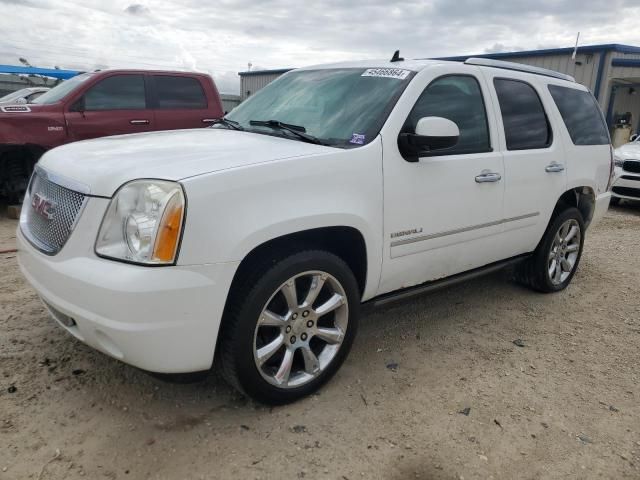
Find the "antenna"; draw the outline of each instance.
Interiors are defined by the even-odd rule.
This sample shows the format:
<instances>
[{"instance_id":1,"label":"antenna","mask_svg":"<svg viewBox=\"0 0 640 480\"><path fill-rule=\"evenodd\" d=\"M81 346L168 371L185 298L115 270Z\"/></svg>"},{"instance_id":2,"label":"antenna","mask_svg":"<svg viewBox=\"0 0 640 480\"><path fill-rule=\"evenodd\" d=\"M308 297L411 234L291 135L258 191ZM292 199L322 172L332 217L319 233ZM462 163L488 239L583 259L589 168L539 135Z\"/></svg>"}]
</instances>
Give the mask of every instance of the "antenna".
<instances>
[{"instance_id":1,"label":"antenna","mask_svg":"<svg viewBox=\"0 0 640 480\"><path fill-rule=\"evenodd\" d=\"M404 58L400 57L400 51L398 50L397 49L394 53L390 62L393 62L404 61Z\"/></svg>"},{"instance_id":2,"label":"antenna","mask_svg":"<svg viewBox=\"0 0 640 480\"><path fill-rule=\"evenodd\" d=\"M580 32L578 32L575 45L572 56L572 60L574 60L575 61L577 53L578 45L580 34Z\"/></svg>"}]
</instances>

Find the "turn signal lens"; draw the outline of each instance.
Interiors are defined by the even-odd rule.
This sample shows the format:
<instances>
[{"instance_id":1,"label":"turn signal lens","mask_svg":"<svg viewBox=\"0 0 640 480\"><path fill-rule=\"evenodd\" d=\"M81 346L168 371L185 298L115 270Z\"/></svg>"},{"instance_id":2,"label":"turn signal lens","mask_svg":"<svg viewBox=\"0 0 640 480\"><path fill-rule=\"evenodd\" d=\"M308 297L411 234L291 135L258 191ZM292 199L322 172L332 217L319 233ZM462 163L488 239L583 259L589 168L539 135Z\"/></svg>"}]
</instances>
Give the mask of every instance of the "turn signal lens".
<instances>
[{"instance_id":1,"label":"turn signal lens","mask_svg":"<svg viewBox=\"0 0 640 480\"><path fill-rule=\"evenodd\" d=\"M175 194L168 202L163 216L161 222L158 227L158 231L156 241L153 252L152 260L163 263L173 262L176 254L180 236L184 212L183 203L179 195Z\"/></svg>"}]
</instances>

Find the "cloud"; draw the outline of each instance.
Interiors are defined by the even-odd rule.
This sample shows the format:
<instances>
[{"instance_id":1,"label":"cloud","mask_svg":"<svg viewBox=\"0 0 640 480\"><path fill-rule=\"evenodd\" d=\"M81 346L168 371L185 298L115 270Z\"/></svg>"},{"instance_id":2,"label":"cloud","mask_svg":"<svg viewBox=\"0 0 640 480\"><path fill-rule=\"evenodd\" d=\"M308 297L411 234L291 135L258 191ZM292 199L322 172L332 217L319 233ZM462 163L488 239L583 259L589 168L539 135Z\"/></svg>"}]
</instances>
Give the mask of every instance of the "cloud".
<instances>
[{"instance_id":1,"label":"cloud","mask_svg":"<svg viewBox=\"0 0 640 480\"><path fill-rule=\"evenodd\" d=\"M198 0L154 0L151 11L145 4L122 0L70 0L54 2L50 0L0 0L2 4L11 4L0 17L0 63L16 63L18 57L25 57L34 65L91 70L98 65L114 67L197 70L212 74L223 92L239 92L237 72L246 70L248 62L268 68L292 67L354 59L389 58L397 48L405 58L419 58L527 49L573 46L577 32L581 30L581 44L612 43L640 44L640 30L636 25L640 10L637 0L552 0L496 2L492 0L448 0L418 1L370 0L355 4L341 0L317 0L311 3L288 0L220 0L213 2ZM34 16L35 6L45 10Z\"/></svg>"},{"instance_id":2,"label":"cloud","mask_svg":"<svg viewBox=\"0 0 640 480\"><path fill-rule=\"evenodd\" d=\"M134 15L146 15L150 14L150 12L149 8L141 4L132 4L127 7L126 7L124 11L129 14Z\"/></svg>"}]
</instances>

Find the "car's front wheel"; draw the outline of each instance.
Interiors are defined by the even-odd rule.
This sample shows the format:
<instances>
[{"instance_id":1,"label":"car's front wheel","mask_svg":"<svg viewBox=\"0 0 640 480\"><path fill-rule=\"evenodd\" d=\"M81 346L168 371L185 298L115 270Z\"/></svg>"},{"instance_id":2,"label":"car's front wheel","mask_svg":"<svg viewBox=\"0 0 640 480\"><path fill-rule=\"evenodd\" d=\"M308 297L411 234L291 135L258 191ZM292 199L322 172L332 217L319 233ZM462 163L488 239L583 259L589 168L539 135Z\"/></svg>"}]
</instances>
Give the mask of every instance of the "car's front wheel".
<instances>
[{"instance_id":1,"label":"car's front wheel","mask_svg":"<svg viewBox=\"0 0 640 480\"><path fill-rule=\"evenodd\" d=\"M237 285L238 290L233 292L223 321L219 357L225 378L242 392L263 403L280 404L291 402L315 391L335 373L348 354L357 329L360 302L358 286L353 273L342 259L326 251L310 250L293 254L276 261L268 260L257 266Z\"/></svg>"}]
</instances>

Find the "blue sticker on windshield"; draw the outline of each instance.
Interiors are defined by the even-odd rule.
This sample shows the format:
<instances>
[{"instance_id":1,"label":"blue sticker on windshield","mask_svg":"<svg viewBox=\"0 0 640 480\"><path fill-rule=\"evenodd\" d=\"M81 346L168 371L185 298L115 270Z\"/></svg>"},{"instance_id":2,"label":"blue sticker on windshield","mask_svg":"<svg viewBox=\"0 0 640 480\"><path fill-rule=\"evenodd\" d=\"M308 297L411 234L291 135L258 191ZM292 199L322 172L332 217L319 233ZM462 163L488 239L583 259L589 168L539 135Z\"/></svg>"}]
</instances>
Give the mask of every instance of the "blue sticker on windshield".
<instances>
[{"instance_id":1,"label":"blue sticker on windshield","mask_svg":"<svg viewBox=\"0 0 640 480\"><path fill-rule=\"evenodd\" d=\"M363 145L365 141L365 136L364 134L360 134L354 133L351 138L350 143L354 144Z\"/></svg>"}]
</instances>

